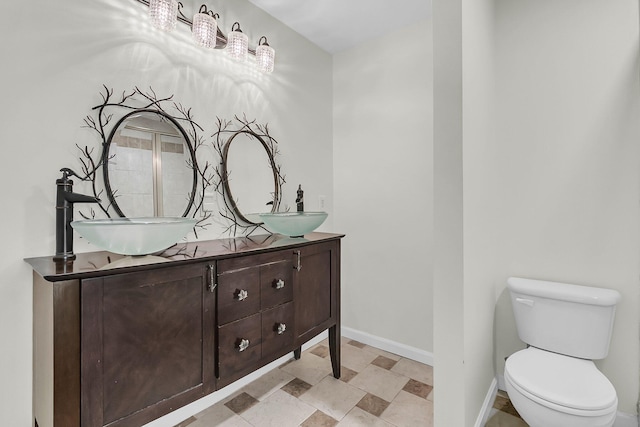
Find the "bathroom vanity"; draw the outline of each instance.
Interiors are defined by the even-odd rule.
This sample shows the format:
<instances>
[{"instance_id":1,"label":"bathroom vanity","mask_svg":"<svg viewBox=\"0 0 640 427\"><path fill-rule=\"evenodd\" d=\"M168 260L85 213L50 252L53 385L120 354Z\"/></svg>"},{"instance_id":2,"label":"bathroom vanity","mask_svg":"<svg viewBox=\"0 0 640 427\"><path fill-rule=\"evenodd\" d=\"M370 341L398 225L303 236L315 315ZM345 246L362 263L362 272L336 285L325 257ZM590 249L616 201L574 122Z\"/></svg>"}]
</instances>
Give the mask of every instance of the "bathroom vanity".
<instances>
[{"instance_id":1,"label":"bathroom vanity","mask_svg":"<svg viewBox=\"0 0 640 427\"><path fill-rule=\"evenodd\" d=\"M34 330L34 415L40 427L140 426L223 387L290 352L299 358L302 344L328 329L333 376L340 377L340 240L341 234L311 233L302 238L287 238L281 235L245 237L179 244L157 257L128 258L107 252L79 253L73 262L54 262L50 256L25 260L33 267Z\"/></svg>"}]
</instances>

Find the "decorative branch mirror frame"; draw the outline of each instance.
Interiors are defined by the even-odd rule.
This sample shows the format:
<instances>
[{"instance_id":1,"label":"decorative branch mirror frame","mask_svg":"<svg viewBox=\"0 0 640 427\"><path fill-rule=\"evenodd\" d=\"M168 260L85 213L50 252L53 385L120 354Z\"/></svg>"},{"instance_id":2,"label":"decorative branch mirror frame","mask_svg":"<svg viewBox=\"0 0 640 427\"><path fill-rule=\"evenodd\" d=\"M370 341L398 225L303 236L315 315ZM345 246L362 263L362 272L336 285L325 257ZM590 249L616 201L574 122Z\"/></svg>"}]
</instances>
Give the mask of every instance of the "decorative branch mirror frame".
<instances>
[{"instance_id":1,"label":"decorative branch mirror frame","mask_svg":"<svg viewBox=\"0 0 640 427\"><path fill-rule=\"evenodd\" d=\"M276 160L279 153L277 140L270 135L268 124L260 124L253 120L248 120L245 115L241 118L235 115L234 120L224 120L217 118L217 131L212 135L214 148L220 156L221 163L215 170L217 177L216 191L221 195L224 202L223 210L218 213L230 223L226 231L233 236L242 231L248 236L258 229L262 229L270 233L257 218L250 218L247 212L242 212L238 205L238 201L231 189L231 171L229 165L229 151L235 139L241 136L246 136L260 144L267 154L270 171L273 181L273 191L269 192L270 201L266 204L271 206L270 212L279 212L282 195L282 186L286 182L280 165Z\"/></svg>"},{"instance_id":2,"label":"decorative branch mirror frame","mask_svg":"<svg viewBox=\"0 0 640 427\"><path fill-rule=\"evenodd\" d=\"M162 121L170 123L184 140L188 151L188 158L186 167L190 169L193 181L188 192L185 196L186 206L181 216L199 219L196 227L204 228L204 221L209 220L210 214L204 213L203 206L206 189L214 184L215 173L208 161L201 165L197 162L197 151L205 144L202 136L203 128L195 121L190 109L172 101L173 95L166 97L158 97L151 87L146 93L136 87L129 93L123 92L119 98L114 97L114 90L104 86L100 94L103 102L91 109L95 113L84 117L85 126L95 131L101 140L102 150L98 156L94 156L94 148L77 146L80 152L81 173L73 173L80 179L91 183L91 188L94 196L99 199L105 192L106 198L98 206L109 219L113 215L125 217L126 213L118 204L118 189L113 188L109 174L109 163L114 157L110 150L115 133L126 120L138 114L154 114ZM79 212L85 219L94 218L96 213L92 210L89 215ZM102 175L102 184L98 181Z\"/></svg>"}]
</instances>

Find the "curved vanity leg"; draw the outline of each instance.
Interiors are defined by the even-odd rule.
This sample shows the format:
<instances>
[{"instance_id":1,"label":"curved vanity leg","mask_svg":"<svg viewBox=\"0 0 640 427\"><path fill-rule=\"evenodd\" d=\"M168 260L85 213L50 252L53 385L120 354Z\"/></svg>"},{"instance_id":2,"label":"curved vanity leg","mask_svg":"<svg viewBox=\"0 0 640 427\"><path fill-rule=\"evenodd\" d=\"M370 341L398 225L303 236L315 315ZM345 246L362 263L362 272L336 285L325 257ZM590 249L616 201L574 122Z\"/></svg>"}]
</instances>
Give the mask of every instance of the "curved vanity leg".
<instances>
[{"instance_id":1,"label":"curved vanity leg","mask_svg":"<svg viewBox=\"0 0 640 427\"><path fill-rule=\"evenodd\" d=\"M329 334L329 340L330 354L333 373L334 378L339 379L341 375L341 358L340 354L341 342L341 337L339 325L334 326L329 328L328 332Z\"/></svg>"},{"instance_id":2,"label":"curved vanity leg","mask_svg":"<svg viewBox=\"0 0 640 427\"><path fill-rule=\"evenodd\" d=\"M299 360L301 357L301 347L297 347L299 348L294 349L294 358L295 360Z\"/></svg>"}]
</instances>

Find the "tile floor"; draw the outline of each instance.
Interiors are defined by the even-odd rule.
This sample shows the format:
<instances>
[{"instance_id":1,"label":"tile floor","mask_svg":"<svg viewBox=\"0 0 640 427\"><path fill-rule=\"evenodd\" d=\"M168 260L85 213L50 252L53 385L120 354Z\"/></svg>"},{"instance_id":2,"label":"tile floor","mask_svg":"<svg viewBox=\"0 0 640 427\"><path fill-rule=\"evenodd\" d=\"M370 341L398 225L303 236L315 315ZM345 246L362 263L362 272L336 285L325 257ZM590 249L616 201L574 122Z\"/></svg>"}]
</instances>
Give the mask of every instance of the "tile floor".
<instances>
[{"instance_id":1,"label":"tile floor","mask_svg":"<svg viewBox=\"0 0 640 427\"><path fill-rule=\"evenodd\" d=\"M342 377L338 380L332 377L328 345L326 340L304 351L300 360L292 360L273 370L241 389L231 396L181 423L177 427L227 426L264 427L365 426L428 427L433 425L433 373L431 367L348 339L342 338Z\"/></svg>"},{"instance_id":2,"label":"tile floor","mask_svg":"<svg viewBox=\"0 0 640 427\"><path fill-rule=\"evenodd\" d=\"M502 391L498 391L493 407L490 418L485 425L485 427L529 427L520 417L520 416L509 400L507 395Z\"/></svg>"},{"instance_id":3,"label":"tile floor","mask_svg":"<svg viewBox=\"0 0 640 427\"><path fill-rule=\"evenodd\" d=\"M236 427L321 427L344 426L428 427L433 426L433 372L432 367L343 337L342 342L342 374L340 380L333 379L328 346L326 340L303 352L300 360L292 360L273 370L238 391L231 396L177 425L176 427L209 427L213 426ZM511 404L505 393L499 391L486 427L527 427Z\"/></svg>"}]
</instances>

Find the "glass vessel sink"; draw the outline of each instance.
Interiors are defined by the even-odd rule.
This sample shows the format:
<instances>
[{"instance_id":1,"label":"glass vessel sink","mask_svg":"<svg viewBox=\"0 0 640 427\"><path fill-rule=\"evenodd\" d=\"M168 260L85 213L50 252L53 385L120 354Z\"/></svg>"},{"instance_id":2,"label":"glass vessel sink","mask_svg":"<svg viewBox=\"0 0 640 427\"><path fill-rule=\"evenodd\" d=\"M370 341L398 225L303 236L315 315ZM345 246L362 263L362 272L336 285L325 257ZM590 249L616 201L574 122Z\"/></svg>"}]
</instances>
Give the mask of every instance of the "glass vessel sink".
<instances>
[{"instance_id":1,"label":"glass vessel sink","mask_svg":"<svg viewBox=\"0 0 640 427\"><path fill-rule=\"evenodd\" d=\"M261 219L270 231L275 232L292 237L301 237L305 234L312 232L324 222L328 215L326 212L277 212L275 213L264 213L258 214Z\"/></svg>"},{"instance_id":2,"label":"glass vessel sink","mask_svg":"<svg viewBox=\"0 0 640 427\"><path fill-rule=\"evenodd\" d=\"M139 218L125 218L82 220L71 222L71 226L83 237L93 244L103 249L114 253L126 255L146 255L166 249L184 237L196 224L196 219L180 217L143 217Z\"/></svg>"}]
</instances>

